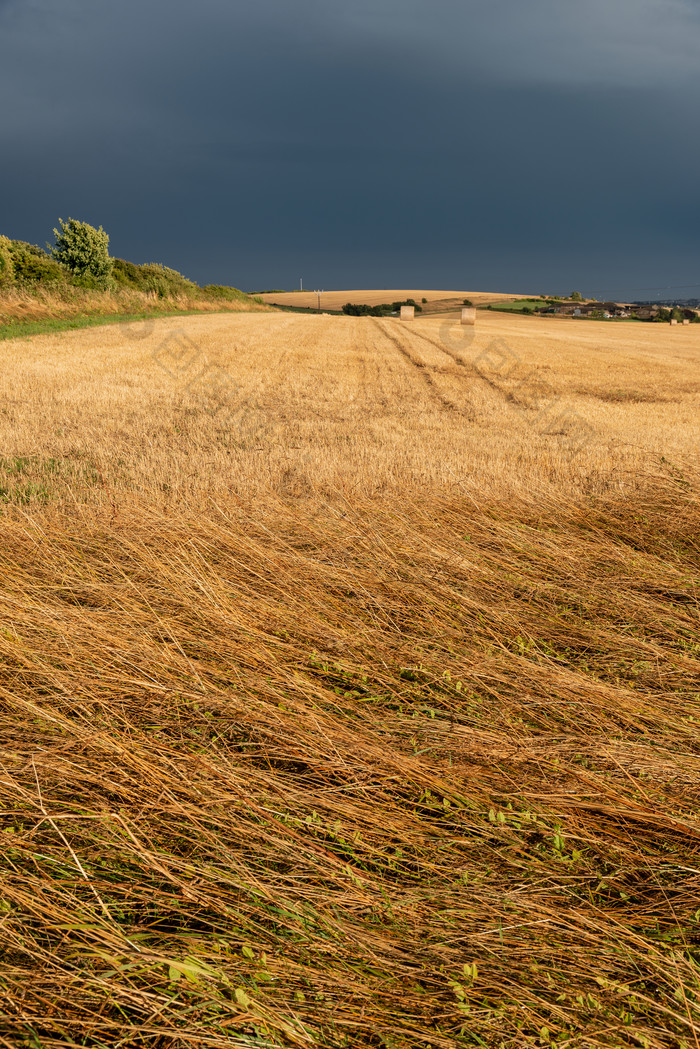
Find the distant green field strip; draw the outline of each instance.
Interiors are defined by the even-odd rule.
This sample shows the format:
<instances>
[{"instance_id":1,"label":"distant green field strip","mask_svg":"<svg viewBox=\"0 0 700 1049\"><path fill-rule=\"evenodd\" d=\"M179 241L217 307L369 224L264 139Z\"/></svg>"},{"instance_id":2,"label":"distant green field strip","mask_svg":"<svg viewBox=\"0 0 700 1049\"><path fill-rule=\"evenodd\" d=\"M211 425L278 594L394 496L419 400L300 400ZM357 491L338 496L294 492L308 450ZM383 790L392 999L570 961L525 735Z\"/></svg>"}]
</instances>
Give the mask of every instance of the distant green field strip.
<instances>
[{"instance_id":1,"label":"distant green field strip","mask_svg":"<svg viewBox=\"0 0 700 1049\"><path fill-rule=\"evenodd\" d=\"M502 303L492 304L491 309L501 311L519 311L528 306L534 308L539 306L547 305L542 299L538 298L526 299L528 298Z\"/></svg>"}]
</instances>

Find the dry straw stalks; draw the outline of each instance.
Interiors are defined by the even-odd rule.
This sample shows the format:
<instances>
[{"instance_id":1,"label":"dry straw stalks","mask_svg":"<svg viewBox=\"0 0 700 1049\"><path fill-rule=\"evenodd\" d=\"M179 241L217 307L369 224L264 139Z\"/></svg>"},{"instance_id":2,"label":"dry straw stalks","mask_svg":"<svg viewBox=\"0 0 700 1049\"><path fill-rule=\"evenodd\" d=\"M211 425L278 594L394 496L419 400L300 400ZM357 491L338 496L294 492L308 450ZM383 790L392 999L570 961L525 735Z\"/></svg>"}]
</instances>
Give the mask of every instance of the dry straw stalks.
<instances>
[{"instance_id":1,"label":"dry straw stalks","mask_svg":"<svg viewBox=\"0 0 700 1049\"><path fill-rule=\"evenodd\" d=\"M16 288L0 291L0 325L21 322L39 321L119 314L140 314L187 311L215 312L224 311L258 311L266 308L259 303L242 296L240 301L219 301L203 293L181 294L164 297L130 288L118 288L111 291L88 290L69 286L59 285L53 288L49 287Z\"/></svg>"},{"instance_id":2,"label":"dry straw stalks","mask_svg":"<svg viewBox=\"0 0 700 1049\"><path fill-rule=\"evenodd\" d=\"M0 1030L5 1046L474 1045L692 1046L700 1029L698 947L700 924L698 502L671 481L631 507L621 500L593 510L480 512L446 499L408 506L267 504L196 517L132 510L126 522L5 520L2 550L2 814Z\"/></svg>"},{"instance_id":3,"label":"dry straw stalks","mask_svg":"<svg viewBox=\"0 0 700 1049\"><path fill-rule=\"evenodd\" d=\"M95 501L7 505L0 526L0 1042L6 1048L198 1049L249 1046L420 1046L696 1048L700 1029L700 656L698 601L700 512L697 474L665 468L637 476L634 493L613 490L588 498L474 500L453 487L368 495L338 489L327 497L220 493L203 509L158 503L153 494L113 492L116 514L94 478Z\"/></svg>"}]
</instances>

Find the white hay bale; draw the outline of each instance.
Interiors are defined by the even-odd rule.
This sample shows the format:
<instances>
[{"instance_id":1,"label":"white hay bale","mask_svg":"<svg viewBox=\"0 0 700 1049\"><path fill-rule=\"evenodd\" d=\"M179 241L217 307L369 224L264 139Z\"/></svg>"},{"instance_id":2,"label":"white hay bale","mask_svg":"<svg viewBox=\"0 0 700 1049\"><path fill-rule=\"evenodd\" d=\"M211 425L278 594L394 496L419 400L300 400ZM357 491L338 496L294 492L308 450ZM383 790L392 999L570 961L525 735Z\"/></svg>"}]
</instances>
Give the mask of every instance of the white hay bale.
<instances>
[{"instance_id":1,"label":"white hay bale","mask_svg":"<svg viewBox=\"0 0 700 1049\"><path fill-rule=\"evenodd\" d=\"M461 325L476 325L476 308L472 307L468 307L461 310Z\"/></svg>"},{"instance_id":2,"label":"white hay bale","mask_svg":"<svg viewBox=\"0 0 700 1049\"><path fill-rule=\"evenodd\" d=\"M670 322L671 325L676 325L678 324L678 320L676 319L671 319Z\"/></svg>"},{"instance_id":3,"label":"white hay bale","mask_svg":"<svg viewBox=\"0 0 700 1049\"><path fill-rule=\"evenodd\" d=\"M415 317L415 307L408 305L403 305L400 309L400 320L413 320Z\"/></svg>"}]
</instances>

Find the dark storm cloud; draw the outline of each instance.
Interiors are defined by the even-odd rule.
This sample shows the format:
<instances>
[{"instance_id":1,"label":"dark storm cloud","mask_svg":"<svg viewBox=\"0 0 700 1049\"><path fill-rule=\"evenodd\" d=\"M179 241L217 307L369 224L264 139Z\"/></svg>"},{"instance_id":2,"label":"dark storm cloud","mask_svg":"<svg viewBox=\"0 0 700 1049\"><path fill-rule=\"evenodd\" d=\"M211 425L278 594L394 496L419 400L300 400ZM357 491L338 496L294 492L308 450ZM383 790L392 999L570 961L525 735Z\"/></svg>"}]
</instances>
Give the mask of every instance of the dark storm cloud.
<instances>
[{"instance_id":1,"label":"dark storm cloud","mask_svg":"<svg viewBox=\"0 0 700 1049\"><path fill-rule=\"evenodd\" d=\"M511 83L563 84L600 86L631 85L646 87L697 78L700 40L700 7L696 0L594 0L574 3L557 0L531 0L527 5L510 0L478 0L469 4L461 0L431 0L429 18L424 0L388 0L380 6L379 18L373 18L374 2L360 0L345 8L344 20L359 31L371 25L376 36L395 43L402 41L416 54L438 56L442 68L456 70Z\"/></svg>"},{"instance_id":2,"label":"dark storm cloud","mask_svg":"<svg viewBox=\"0 0 700 1049\"><path fill-rule=\"evenodd\" d=\"M493 0L355 0L351 5L319 0L269 0L233 5L228 0L103 2L66 0L59 7L42 0L0 0L0 98L0 127L6 160L0 168L0 230L44 242L59 214L101 223L111 232L113 252L141 261L158 257L200 279L254 286L294 286L300 276L318 286L439 286L602 291L692 280L698 269L696 188L700 166L695 103L700 85L700 5L694 0L588 0L584 2Z\"/></svg>"}]
</instances>

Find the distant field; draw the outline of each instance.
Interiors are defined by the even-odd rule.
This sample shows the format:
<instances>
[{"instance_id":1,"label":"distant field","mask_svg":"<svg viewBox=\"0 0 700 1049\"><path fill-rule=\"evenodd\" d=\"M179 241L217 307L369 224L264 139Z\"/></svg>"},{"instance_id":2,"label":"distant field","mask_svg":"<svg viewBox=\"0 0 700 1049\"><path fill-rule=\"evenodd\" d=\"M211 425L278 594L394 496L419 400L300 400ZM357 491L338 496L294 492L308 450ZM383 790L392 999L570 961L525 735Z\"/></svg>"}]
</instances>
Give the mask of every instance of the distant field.
<instances>
[{"instance_id":1,"label":"distant field","mask_svg":"<svg viewBox=\"0 0 700 1049\"><path fill-rule=\"evenodd\" d=\"M700 1032L700 328L547 320L480 311L476 329L436 316L414 321L263 312L162 319L3 341L0 365L0 1045L5 1049L369 1049L695 1049ZM421 292L378 292L379 300Z\"/></svg>"},{"instance_id":2,"label":"distant field","mask_svg":"<svg viewBox=\"0 0 700 1049\"><path fill-rule=\"evenodd\" d=\"M392 289L378 290L364 290L324 291L321 297L321 309L340 310L345 303L351 302L359 304L375 305L412 298L421 305L423 297L429 301L424 309L456 309L460 307L464 299L468 298L476 305L483 305L517 299L517 295L483 292ZM302 292L272 293L259 296L266 302L280 305L313 308L317 309L318 299L316 292Z\"/></svg>"},{"instance_id":3,"label":"distant field","mask_svg":"<svg viewBox=\"0 0 700 1049\"><path fill-rule=\"evenodd\" d=\"M525 307L535 307L544 305L544 301L539 297L528 297L526 298L513 298L512 300L491 304L497 306L499 310L506 311L512 310L517 311L521 310Z\"/></svg>"}]
</instances>

